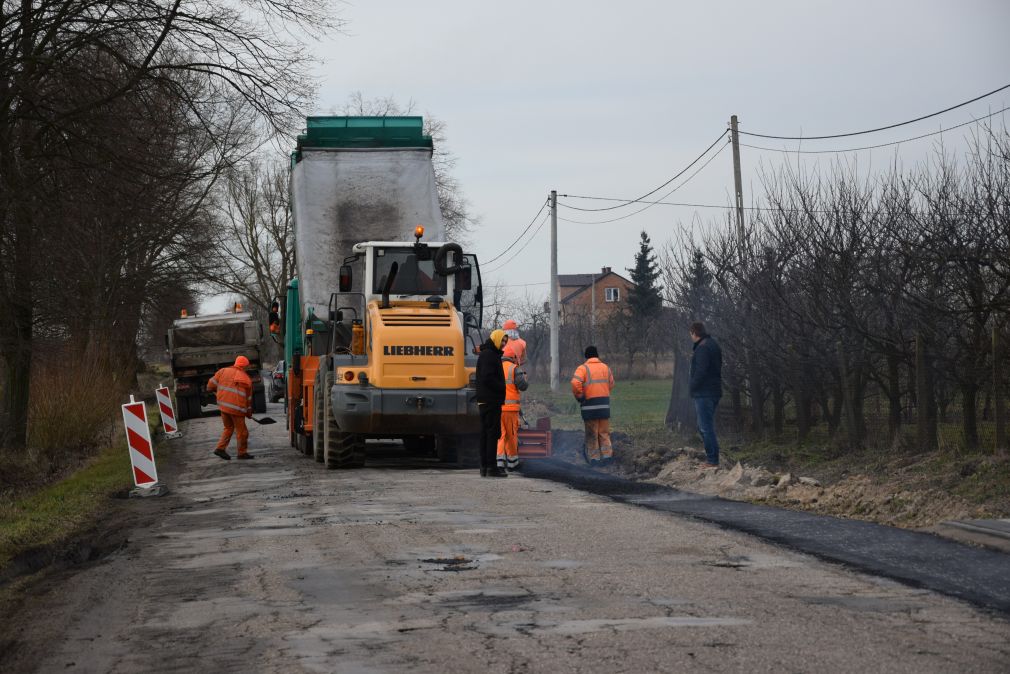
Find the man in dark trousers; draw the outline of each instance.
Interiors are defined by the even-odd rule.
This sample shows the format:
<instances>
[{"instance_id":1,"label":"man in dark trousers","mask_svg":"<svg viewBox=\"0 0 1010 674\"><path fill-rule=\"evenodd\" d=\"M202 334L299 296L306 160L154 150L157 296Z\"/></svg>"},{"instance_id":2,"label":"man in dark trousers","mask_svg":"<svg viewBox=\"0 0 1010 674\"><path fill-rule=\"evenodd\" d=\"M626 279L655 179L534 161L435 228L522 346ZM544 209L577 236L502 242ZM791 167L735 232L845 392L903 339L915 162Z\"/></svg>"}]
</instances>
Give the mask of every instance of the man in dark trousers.
<instances>
[{"instance_id":1,"label":"man in dark trousers","mask_svg":"<svg viewBox=\"0 0 1010 674\"><path fill-rule=\"evenodd\" d=\"M722 356L719 344L707 333L703 323L696 322L691 324L689 332L694 343L690 374L690 394L694 401L696 409L698 428L703 440L706 456L705 468L719 468L719 448L715 428L715 413L722 394L722 383L721 378Z\"/></svg>"},{"instance_id":2,"label":"man in dark trousers","mask_svg":"<svg viewBox=\"0 0 1010 674\"><path fill-rule=\"evenodd\" d=\"M482 477L507 477L506 471L498 468L496 462L497 446L501 433L501 415L506 393L506 386L502 362L503 348L509 339L503 330L498 329L493 331L487 341L481 346L476 367L476 398L478 405L481 425L480 440L480 472Z\"/></svg>"}]
</instances>

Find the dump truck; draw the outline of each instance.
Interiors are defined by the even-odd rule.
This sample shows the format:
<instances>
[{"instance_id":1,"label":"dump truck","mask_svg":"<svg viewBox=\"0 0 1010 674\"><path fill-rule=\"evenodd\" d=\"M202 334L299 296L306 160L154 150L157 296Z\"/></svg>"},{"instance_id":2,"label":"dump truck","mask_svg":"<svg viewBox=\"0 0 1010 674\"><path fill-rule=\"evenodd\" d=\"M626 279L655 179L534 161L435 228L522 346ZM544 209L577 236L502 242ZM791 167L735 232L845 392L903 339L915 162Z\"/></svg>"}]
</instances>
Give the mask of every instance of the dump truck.
<instances>
[{"instance_id":1,"label":"dump truck","mask_svg":"<svg viewBox=\"0 0 1010 674\"><path fill-rule=\"evenodd\" d=\"M289 432L292 445L332 469L363 466L370 440L400 440L410 450L435 452L442 461L475 462L479 424L474 375L483 309L477 256L446 240L431 157L433 146L420 117L310 117L291 157L291 194L297 277L289 282L283 307Z\"/></svg>"},{"instance_id":2,"label":"dump truck","mask_svg":"<svg viewBox=\"0 0 1010 674\"><path fill-rule=\"evenodd\" d=\"M215 403L215 394L207 392L207 383L220 368L232 365L239 355L245 355L250 361L248 372L253 384L253 411L259 413L266 412L266 399L264 383L261 375L262 327L252 314L237 307L232 312L190 316L185 310L168 331L166 338L175 390L178 421L201 416L201 406Z\"/></svg>"}]
</instances>

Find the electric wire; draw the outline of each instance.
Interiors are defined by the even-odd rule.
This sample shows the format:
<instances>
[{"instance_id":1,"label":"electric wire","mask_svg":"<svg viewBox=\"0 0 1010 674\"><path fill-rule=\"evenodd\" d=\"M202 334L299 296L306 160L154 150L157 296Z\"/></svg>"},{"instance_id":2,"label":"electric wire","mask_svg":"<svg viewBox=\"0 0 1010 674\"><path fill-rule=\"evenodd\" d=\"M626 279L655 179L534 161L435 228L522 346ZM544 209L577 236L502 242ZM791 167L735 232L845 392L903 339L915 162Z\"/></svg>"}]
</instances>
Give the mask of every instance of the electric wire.
<instances>
[{"instance_id":1,"label":"electric wire","mask_svg":"<svg viewBox=\"0 0 1010 674\"><path fill-rule=\"evenodd\" d=\"M532 240L533 240L543 227L550 215L549 211L540 222L540 226L536 227L536 228L519 250L512 254L512 257L507 260L493 269L489 269L485 274L493 274L496 272L506 268L519 254L526 250L526 248Z\"/></svg>"},{"instance_id":2,"label":"electric wire","mask_svg":"<svg viewBox=\"0 0 1010 674\"><path fill-rule=\"evenodd\" d=\"M705 204L701 203L657 201L643 201L639 202L660 205L699 208L734 210L737 206L731 205ZM796 212L829 213L833 211L825 210L796 208L764 207L744 206L742 210L753 211L781 211ZM626 201L622 198L602 197L598 196L566 195L570 198L607 201ZM558 203L568 208L574 208L573 206ZM596 223L580 222L577 224L598 224ZM569 219L565 222L572 222Z\"/></svg>"},{"instance_id":3,"label":"electric wire","mask_svg":"<svg viewBox=\"0 0 1010 674\"><path fill-rule=\"evenodd\" d=\"M493 258L483 263L484 264L490 264L501 258L511 250L522 238L529 230L543 211L547 206L549 199L545 199L538 212L526 227L520 234L504 251Z\"/></svg>"},{"instance_id":4,"label":"electric wire","mask_svg":"<svg viewBox=\"0 0 1010 674\"><path fill-rule=\"evenodd\" d=\"M1010 110L1010 105L988 115L953 126L936 131L896 141L874 145L854 148L821 150L805 150L781 148L774 148L741 143L741 147L790 154L837 154L883 148L942 134L968 125L980 123L985 120Z\"/></svg>"},{"instance_id":5,"label":"electric wire","mask_svg":"<svg viewBox=\"0 0 1010 674\"><path fill-rule=\"evenodd\" d=\"M904 126L935 117L978 101L1010 88L1010 84L1008 84L971 99L936 112L921 116L910 120L866 130L853 132L814 136L788 136L764 134L739 130L738 134L769 139L786 140L819 140L848 137L869 134Z\"/></svg>"},{"instance_id":6,"label":"electric wire","mask_svg":"<svg viewBox=\"0 0 1010 674\"><path fill-rule=\"evenodd\" d=\"M654 194L682 176L711 151L729 131L728 129L722 131L718 137L696 158L683 169L664 183L636 199L629 200L625 203L603 208L595 209L586 209L570 206L569 207L577 210L588 211L604 211L617 209L640 201Z\"/></svg>"},{"instance_id":7,"label":"electric wire","mask_svg":"<svg viewBox=\"0 0 1010 674\"><path fill-rule=\"evenodd\" d=\"M575 224L605 224L619 221L631 217L651 208L656 205L662 203L662 201L683 187L702 171L731 144L728 140L724 145L693 173L682 182L671 190L660 197L658 201L648 203L640 209L627 214L610 219L601 221L586 221L569 219L559 216L559 220ZM561 204L567 207L571 207L566 204ZM558 195L566 197L569 195Z\"/></svg>"}]
</instances>

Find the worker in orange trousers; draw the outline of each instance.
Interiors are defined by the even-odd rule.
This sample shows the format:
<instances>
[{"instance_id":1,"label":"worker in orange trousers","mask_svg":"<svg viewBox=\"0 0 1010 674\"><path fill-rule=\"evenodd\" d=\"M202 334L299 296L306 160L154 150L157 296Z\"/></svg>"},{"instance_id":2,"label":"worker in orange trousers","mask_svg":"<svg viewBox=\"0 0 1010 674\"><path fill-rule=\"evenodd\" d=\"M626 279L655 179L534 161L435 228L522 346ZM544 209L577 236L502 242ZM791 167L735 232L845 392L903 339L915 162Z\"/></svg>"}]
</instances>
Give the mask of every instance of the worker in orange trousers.
<instances>
[{"instance_id":1,"label":"worker in orange trousers","mask_svg":"<svg viewBox=\"0 0 1010 674\"><path fill-rule=\"evenodd\" d=\"M585 457L588 463L593 466L613 462L613 451L609 428L610 410L610 393L614 386L614 379L610 368L600 360L596 346L587 346L584 353L585 363L576 368L571 381L571 386L574 397L579 401L585 428Z\"/></svg>"},{"instance_id":2,"label":"worker in orange trousers","mask_svg":"<svg viewBox=\"0 0 1010 674\"><path fill-rule=\"evenodd\" d=\"M243 460L255 458L247 452L249 435L245 420L252 417L252 382L245 370L251 362L244 356L238 356L233 365L218 370L208 383L208 392L216 392L216 398L224 428L214 454L224 460L231 460L227 448L234 432L237 440L237 458Z\"/></svg>"},{"instance_id":3,"label":"worker in orange trousers","mask_svg":"<svg viewBox=\"0 0 1010 674\"><path fill-rule=\"evenodd\" d=\"M506 393L501 416L501 434L497 447L497 465L499 469L515 470L519 467L518 448L518 435L521 405L521 392L528 388L528 381L525 372L520 368L518 363L519 357L510 338L503 351L502 363L506 386Z\"/></svg>"}]
</instances>

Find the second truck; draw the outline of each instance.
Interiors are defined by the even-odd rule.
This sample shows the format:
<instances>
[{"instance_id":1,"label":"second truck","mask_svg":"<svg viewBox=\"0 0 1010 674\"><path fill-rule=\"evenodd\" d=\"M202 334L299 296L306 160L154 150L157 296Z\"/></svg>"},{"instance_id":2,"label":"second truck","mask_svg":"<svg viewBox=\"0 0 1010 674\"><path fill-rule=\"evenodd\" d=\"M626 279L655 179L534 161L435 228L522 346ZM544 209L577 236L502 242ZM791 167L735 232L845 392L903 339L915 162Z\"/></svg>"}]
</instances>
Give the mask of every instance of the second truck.
<instances>
[{"instance_id":1,"label":"second truck","mask_svg":"<svg viewBox=\"0 0 1010 674\"><path fill-rule=\"evenodd\" d=\"M446 239L436 188L430 136L424 135L421 117L308 117L306 132L298 137L291 165L291 197L298 276L288 286L284 309L289 431L292 445L333 469L363 466L370 439L400 439L409 450L434 450L442 461L474 462L479 424L474 377L482 314L482 297L477 257Z\"/></svg>"}]
</instances>

